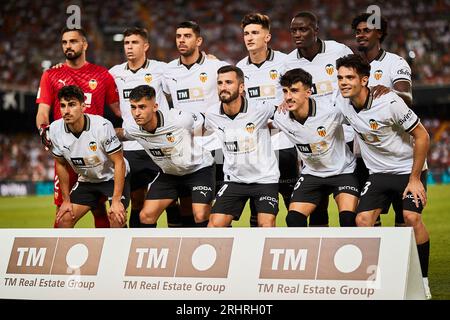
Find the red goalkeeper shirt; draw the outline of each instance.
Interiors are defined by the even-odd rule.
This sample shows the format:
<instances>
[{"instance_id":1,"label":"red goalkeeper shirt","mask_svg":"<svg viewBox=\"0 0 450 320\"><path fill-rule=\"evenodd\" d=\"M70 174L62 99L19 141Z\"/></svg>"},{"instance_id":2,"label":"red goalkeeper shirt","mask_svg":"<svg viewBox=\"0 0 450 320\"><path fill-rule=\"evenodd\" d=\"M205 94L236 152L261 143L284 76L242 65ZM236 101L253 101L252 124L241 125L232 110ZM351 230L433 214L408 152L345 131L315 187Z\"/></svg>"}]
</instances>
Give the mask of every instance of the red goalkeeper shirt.
<instances>
[{"instance_id":1,"label":"red goalkeeper shirt","mask_svg":"<svg viewBox=\"0 0 450 320\"><path fill-rule=\"evenodd\" d=\"M86 113L103 116L105 104L109 105L119 101L116 85L113 78L105 67L86 62L80 69L74 69L65 64L59 68L49 69L44 72L41 79L36 101L36 103L44 103L50 105L53 109L54 120L61 118L60 104L57 96L59 89L67 85L77 85L82 89L85 95Z\"/></svg>"}]
</instances>

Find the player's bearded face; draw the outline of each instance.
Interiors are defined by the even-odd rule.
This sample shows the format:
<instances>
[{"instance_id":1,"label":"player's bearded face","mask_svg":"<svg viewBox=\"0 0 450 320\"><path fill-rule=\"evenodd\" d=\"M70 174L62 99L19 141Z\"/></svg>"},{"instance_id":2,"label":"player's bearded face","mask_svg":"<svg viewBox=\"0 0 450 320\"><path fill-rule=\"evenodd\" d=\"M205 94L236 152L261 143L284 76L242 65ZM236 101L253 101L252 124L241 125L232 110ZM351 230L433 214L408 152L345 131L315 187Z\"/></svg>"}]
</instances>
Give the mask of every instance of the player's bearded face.
<instances>
[{"instance_id":1,"label":"player's bearded face","mask_svg":"<svg viewBox=\"0 0 450 320\"><path fill-rule=\"evenodd\" d=\"M77 51L76 52L74 48L67 48L64 52L66 59L71 60L75 60L81 56L82 54L82 49L81 49Z\"/></svg>"},{"instance_id":2,"label":"player's bearded face","mask_svg":"<svg viewBox=\"0 0 450 320\"><path fill-rule=\"evenodd\" d=\"M225 103L229 103L235 100L239 97L239 92L238 87L233 88L231 87L227 87L229 88L221 89L219 93L219 98L221 102Z\"/></svg>"},{"instance_id":3,"label":"player's bearded face","mask_svg":"<svg viewBox=\"0 0 450 320\"><path fill-rule=\"evenodd\" d=\"M381 38L381 34L378 30L369 28L367 22L361 22L357 25L356 30L356 35L355 33L356 41L359 47L357 47L359 51L367 51L371 49L378 44L380 36Z\"/></svg>"}]
</instances>

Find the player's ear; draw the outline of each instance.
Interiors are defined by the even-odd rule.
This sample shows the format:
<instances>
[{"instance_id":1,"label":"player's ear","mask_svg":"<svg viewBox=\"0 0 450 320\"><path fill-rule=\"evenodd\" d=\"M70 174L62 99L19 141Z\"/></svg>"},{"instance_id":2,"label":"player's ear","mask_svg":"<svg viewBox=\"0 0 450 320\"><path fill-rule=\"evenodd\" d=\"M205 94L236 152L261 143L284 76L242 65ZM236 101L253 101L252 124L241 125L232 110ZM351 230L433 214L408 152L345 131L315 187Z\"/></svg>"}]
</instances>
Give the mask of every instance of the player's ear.
<instances>
[{"instance_id":1,"label":"player's ear","mask_svg":"<svg viewBox=\"0 0 450 320\"><path fill-rule=\"evenodd\" d=\"M200 47L202 45L203 41L203 37L199 36L198 38L197 36L196 43L197 47Z\"/></svg>"},{"instance_id":2,"label":"player's ear","mask_svg":"<svg viewBox=\"0 0 450 320\"><path fill-rule=\"evenodd\" d=\"M84 51L86 51L88 47L88 43L86 39L83 39L83 47Z\"/></svg>"},{"instance_id":3,"label":"player's ear","mask_svg":"<svg viewBox=\"0 0 450 320\"><path fill-rule=\"evenodd\" d=\"M149 42L144 42L144 52L147 52L150 46Z\"/></svg>"},{"instance_id":4,"label":"player's ear","mask_svg":"<svg viewBox=\"0 0 450 320\"><path fill-rule=\"evenodd\" d=\"M369 77L367 76L363 76L361 79L361 83L363 86L367 86L368 84Z\"/></svg>"},{"instance_id":5,"label":"player's ear","mask_svg":"<svg viewBox=\"0 0 450 320\"><path fill-rule=\"evenodd\" d=\"M157 111L159 107L158 103L155 102L153 108L154 111Z\"/></svg>"},{"instance_id":6,"label":"player's ear","mask_svg":"<svg viewBox=\"0 0 450 320\"><path fill-rule=\"evenodd\" d=\"M265 37L265 42L268 43L271 39L271 35L269 32Z\"/></svg>"}]
</instances>

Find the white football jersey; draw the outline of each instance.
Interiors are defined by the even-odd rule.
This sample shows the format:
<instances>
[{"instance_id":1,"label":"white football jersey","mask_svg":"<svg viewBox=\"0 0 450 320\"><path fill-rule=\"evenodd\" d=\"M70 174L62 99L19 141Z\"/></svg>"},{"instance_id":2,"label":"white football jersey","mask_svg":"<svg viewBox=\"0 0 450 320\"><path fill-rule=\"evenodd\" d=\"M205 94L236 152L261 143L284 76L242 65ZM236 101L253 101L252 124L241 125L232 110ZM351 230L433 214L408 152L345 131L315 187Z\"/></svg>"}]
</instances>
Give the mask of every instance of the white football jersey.
<instances>
[{"instance_id":1,"label":"white football jersey","mask_svg":"<svg viewBox=\"0 0 450 320\"><path fill-rule=\"evenodd\" d=\"M258 183L263 184L274 183L278 183L280 173L278 167L276 156L271 144L270 133L267 122L273 115L276 107L271 103L264 101L250 101L243 98L243 103L240 111L233 120L225 114L221 102L209 108L205 115L205 129L214 131L221 142L224 156L224 180L233 182L244 183Z\"/></svg>"},{"instance_id":2,"label":"white football jersey","mask_svg":"<svg viewBox=\"0 0 450 320\"><path fill-rule=\"evenodd\" d=\"M223 61L215 59L210 59L203 53L201 53L200 59L189 68L182 64L180 58L174 60L167 64L166 70L164 76L164 92L172 96L174 108L194 113L197 112L204 113L211 106L219 102L217 87L217 70L221 67L229 64ZM205 137L196 137L199 143L209 150L220 149L220 144L215 135Z\"/></svg>"},{"instance_id":3,"label":"white football jersey","mask_svg":"<svg viewBox=\"0 0 450 320\"><path fill-rule=\"evenodd\" d=\"M274 125L285 133L297 147L303 163L302 174L308 174L320 177L327 177L336 175L353 173L356 166L356 160L345 141L344 133L342 124L346 120L340 110L335 108L322 99L316 102L314 99L309 99L309 114L303 125L293 117L292 112L282 113L275 112Z\"/></svg>"},{"instance_id":4,"label":"white football jersey","mask_svg":"<svg viewBox=\"0 0 450 320\"><path fill-rule=\"evenodd\" d=\"M399 56L393 53L387 52L382 49L379 54L370 64L371 68L369 80L369 86L382 85L392 89L397 81L407 81L411 83L411 69L409 65L406 60Z\"/></svg>"},{"instance_id":5,"label":"white football jersey","mask_svg":"<svg viewBox=\"0 0 450 320\"><path fill-rule=\"evenodd\" d=\"M131 113L129 97L130 92L136 87L140 85L148 85L153 87L156 92L156 101L158 104L160 110L167 111L169 108L167 100L163 92L162 83L166 63L154 60L147 59L145 63L141 68L134 72L130 70L127 62L113 67L109 70L115 81L120 99L120 106L123 122L122 127L126 129L134 128L138 127L133 118ZM123 146L124 150L142 150L142 146L135 141L124 141Z\"/></svg>"},{"instance_id":6,"label":"white football jersey","mask_svg":"<svg viewBox=\"0 0 450 320\"><path fill-rule=\"evenodd\" d=\"M293 50L286 59L283 73L289 70L297 68L301 68L311 74L313 82L312 91L313 95L311 96L318 101L320 97L333 104L333 91L338 90L336 60L353 52L350 48L343 44L335 41L329 40L325 41L321 40L321 51L310 61L302 56L298 49ZM346 141L352 141L354 138L354 132L349 126L344 126Z\"/></svg>"},{"instance_id":7,"label":"white football jersey","mask_svg":"<svg viewBox=\"0 0 450 320\"><path fill-rule=\"evenodd\" d=\"M261 64L257 65L251 62L250 57L247 57L238 62L237 65L244 73L245 79L245 86L246 96L250 101L254 100L261 101L269 101L278 106L283 102L283 95L282 88L279 82L280 74L283 69L285 58L286 60L287 55L279 51L269 49L267 59ZM272 143L274 150L290 148L294 146L290 140L286 136L283 132L278 132L272 135Z\"/></svg>"},{"instance_id":8,"label":"white football jersey","mask_svg":"<svg viewBox=\"0 0 450 320\"><path fill-rule=\"evenodd\" d=\"M408 132L412 131L420 122L417 116L404 102L397 94L390 92L380 97L374 99L370 93L365 108L357 112L354 108L349 99L345 99L340 95L336 101L336 107L341 109L347 121L355 129L358 143L361 149L361 155L370 173L410 174L413 162L413 138Z\"/></svg>"},{"instance_id":9,"label":"white football jersey","mask_svg":"<svg viewBox=\"0 0 450 320\"><path fill-rule=\"evenodd\" d=\"M109 155L122 150L122 145L118 138L111 122L103 117L97 115L85 114L85 125L81 134L77 137L72 133L62 119L54 121L50 126L50 138L52 142L52 152L55 157L64 157L78 175L78 181L83 182L97 183L112 180L114 176L114 163L109 159ZM126 166L126 175L130 171L128 161L124 158Z\"/></svg>"},{"instance_id":10,"label":"white football jersey","mask_svg":"<svg viewBox=\"0 0 450 320\"><path fill-rule=\"evenodd\" d=\"M154 133L149 132L140 127L136 129L125 130L125 138L136 140L140 144L153 160L165 173L173 175L181 176L192 173L202 168L213 165L214 160L210 152L204 149L194 141L194 130L202 128L204 116L199 113L195 114L174 109L164 112L157 110L158 121L158 125Z\"/></svg>"}]
</instances>

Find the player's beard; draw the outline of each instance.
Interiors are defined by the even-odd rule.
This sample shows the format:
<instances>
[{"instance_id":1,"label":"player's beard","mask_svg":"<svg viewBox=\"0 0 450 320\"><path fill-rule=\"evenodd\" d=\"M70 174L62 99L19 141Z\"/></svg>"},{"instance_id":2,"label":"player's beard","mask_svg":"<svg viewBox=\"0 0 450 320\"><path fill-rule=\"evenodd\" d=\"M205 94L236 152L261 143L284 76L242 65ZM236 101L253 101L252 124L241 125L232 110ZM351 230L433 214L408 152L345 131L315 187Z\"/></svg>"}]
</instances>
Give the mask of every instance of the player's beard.
<instances>
[{"instance_id":1,"label":"player's beard","mask_svg":"<svg viewBox=\"0 0 450 320\"><path fill-rule=\"evenodd\" d=\"M357 49L359 52L366 52L368 51L368 47L366 46L358 46Z\"/></svg>"},{"instance_id":2,"label":"player's beard","mask_svg":"<svg viewBox=\"0 0 450 320\"><path fill-rule=\"evenodd\" d=\"M75 60L79 58L82 54L82 52L81 51L77 52L73 51L67 52L66 50L65 55L66 59L69 60Z\"/></svg>"},{"instance_id":3,"label":"player's beard","mask_svg":"<svg viewBox=\"0 0 450 320\"><path fill-rule=\"evenodd\" d=\"M195 51L195 48L190 48L192 49L189 49L186 51L182 53L179 54L182 55L184 57L189 57L193 55Z\"/></svg>"},{"instance_id":4,"label":"player's beard","mask_svg":"<svg viewBox=\"0 0 450 320\"><path fill-rule=\"evenodd\" d=\"M219 98L222 103L229 103L235 100L239 97L239 93L238 91L232 92L230 93L229 97L226 97L222 96L223 91L228 93L229 91L224 90L219 94Z\"/></svg>"}]
</instances>

